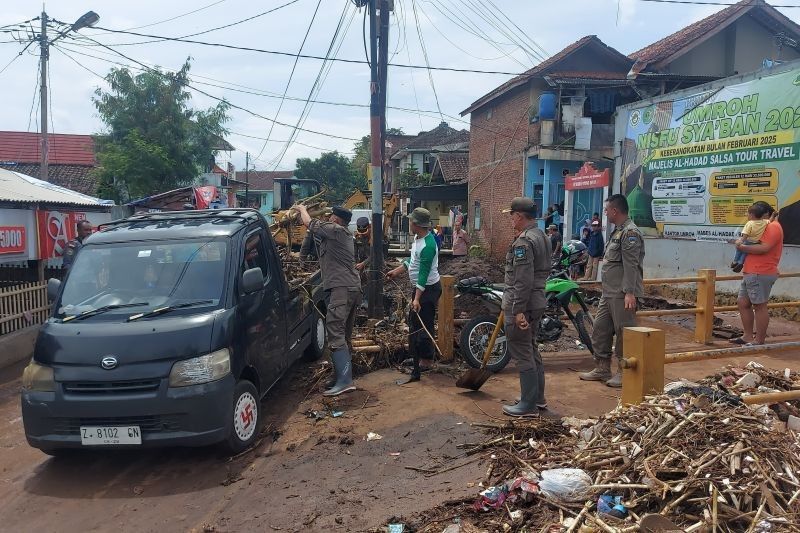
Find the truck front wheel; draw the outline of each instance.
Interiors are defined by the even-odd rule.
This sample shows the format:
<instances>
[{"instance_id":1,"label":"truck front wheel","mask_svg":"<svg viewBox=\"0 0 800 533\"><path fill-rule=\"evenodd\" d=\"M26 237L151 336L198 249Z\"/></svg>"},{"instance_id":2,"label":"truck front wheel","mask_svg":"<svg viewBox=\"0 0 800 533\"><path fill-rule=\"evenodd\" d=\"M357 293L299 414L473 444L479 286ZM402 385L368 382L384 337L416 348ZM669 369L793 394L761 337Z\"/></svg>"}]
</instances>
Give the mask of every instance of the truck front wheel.
<instances>
[{"instance_id":1,"label":"truck front wheel","mask_svg":"<svg viewBox=\"0 0 800 533\"><path fill-rule=\"evenodd\" d=\"M258 436L261 422L259 396L254 384L246 380L240 380L235 386L232 407L229 415L231 420L230 432L223 444L226 451L232 455L238 454L244 451L254 443Z\"/></svg>"},{"instance_id":2,"label":"truck front wheel","mask_svg":"<svg viewBox=\"0 0 800 533\"><path fill-rule=\"evenodd\" d=\"M310 362L316 361L324 355L326 339L325 317L316 312L312 321L312 322L311 331L311 340L309 345L304 352L304 360Z\"/></svg>"}]
</instances>

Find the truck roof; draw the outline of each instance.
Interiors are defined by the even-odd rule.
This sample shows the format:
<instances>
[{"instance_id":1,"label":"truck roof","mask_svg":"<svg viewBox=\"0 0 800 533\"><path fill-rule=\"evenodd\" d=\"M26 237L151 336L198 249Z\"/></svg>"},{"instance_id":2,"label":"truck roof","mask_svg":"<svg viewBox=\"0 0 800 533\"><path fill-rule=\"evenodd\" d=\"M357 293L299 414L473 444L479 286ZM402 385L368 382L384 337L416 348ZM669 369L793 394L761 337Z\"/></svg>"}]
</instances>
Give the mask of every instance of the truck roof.
<instances>
[{"instance_id":1,"label":"truck roof","mask_svg":"<svg viewBox=\"0 0 800 533\"><path fill-rule=\"evenodd\" d=\"M255 209L221 209L219 210L184 211L173 211L142 214L100 225L99 231L91 235L86 242L92 244L113 243L131 240L160 240L202 238L231 236L252 222L262 221L268 227L266 219Z\"/></svg>"}]
</instances>

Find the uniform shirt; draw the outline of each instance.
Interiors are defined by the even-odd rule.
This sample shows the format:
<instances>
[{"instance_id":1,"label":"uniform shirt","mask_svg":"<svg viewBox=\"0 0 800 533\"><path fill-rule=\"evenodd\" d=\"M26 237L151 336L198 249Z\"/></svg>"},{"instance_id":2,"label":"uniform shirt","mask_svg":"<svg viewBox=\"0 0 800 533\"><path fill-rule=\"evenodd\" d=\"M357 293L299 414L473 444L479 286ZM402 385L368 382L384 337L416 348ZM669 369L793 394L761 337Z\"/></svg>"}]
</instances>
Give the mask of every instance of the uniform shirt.
<instances>
[{"instance_id":1,"label":"uniform shirt","mask_svg":"<svg viewBox=\"0 0 800 533\"><path fill-rule=\"evenodd\" d=\"M505 277L504 281L506 285L503 296L503 309L507 315L511 316L527 311L534 311L546 308L546 301L544 290L547 278L550 274L551 264L550 244L547 236L537 227L525 229L515 240L510 247L506 256Z\"/></svg>"},{"instance_id":2,"label":"uniform shirt","mask_svg":"<svg viewBox=\"0 0 800 533\"><path fill-rule=\"evenodd\" d=\"M622 298L627 294L632 294L639 298L644 295L643 284L643 262L645 251L642 233L630 218L615 228L606 246L602 271L602 296L609 298Z\"/></svg>"},{"instance_id":3,"label":"uniform shirt","mask_svg":"<svg viewBox=\"0 0 800 533\"><path fill-rule=\"evenodd\" d=\"M81 241L77 238L70 241L69 242L63 256L62 265L64 269L69 269L74 261L77 254L83 245Z\"/></svg>"},{"instance_id":4,"label":"uniform shirt","mask_svg":"<svg viewBox=\"0 0 800 533\"><path fill-rule=\"evenodd\" d=\"M424 291L427 285L432 285L436 283L441 279L438 270L438 247L433 233L429 232L425 237L421 239L416 236L411 248L411 256L403 262L408 271L411 282L419 290Z\"/></svg>"},{"instance_id":5,"label":"uniform shirt","mask_svg":"<svg viewBox=\"0 0 800 533\"><path fill-rule=\"evenodd\" d=\"M319 237L315 237L311 231L307 231L303 241L299 253L300 260L318 260L317 254L321 241Z\"/></svg>"},{"instance_id":6,"label":"uniform shirt","mask_svg":"<svg viewBox=\"0 0 800 533\"><path fill-rule=\"evenodd\" d=\"M328 290L339 287L360 288L360 278L355 268L354 257L354 242L353 235L347 228L331 222L327 222L312 218L307 228L315 237L320 239L318 250L324 290Z\"/></svg>"},{"instance_id":7,"label":"uniform shirt","mask_svg":"<svg viewBox=\"0 0 800 533\"><path fill-rule=\"evenodd\" d=\"M370 235L371 231L367 231L363 233L356 233L354 238L355 240L355 259L356 263L366 262L367 267L370 263L371 247L371 242Z\"/></svg>"}]
</instances>

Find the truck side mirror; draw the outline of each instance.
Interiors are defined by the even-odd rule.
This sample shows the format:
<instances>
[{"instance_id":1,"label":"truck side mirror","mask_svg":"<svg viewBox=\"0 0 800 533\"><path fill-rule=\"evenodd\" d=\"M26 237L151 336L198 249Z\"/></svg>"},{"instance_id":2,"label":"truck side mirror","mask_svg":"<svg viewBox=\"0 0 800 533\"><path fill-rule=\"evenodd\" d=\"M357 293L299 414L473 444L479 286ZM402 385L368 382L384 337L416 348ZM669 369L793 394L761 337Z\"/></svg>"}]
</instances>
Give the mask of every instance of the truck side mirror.
<instances>
[{"instance_id":1,"label":"truck side mirror","mask_svg":"<svg viewBox=\"0 0 800 533\"><path fill-rule=\"evenodd\" d=\"M47 287L46 291L49 302L53 302L57 299L60 289L61 285L61 281L54 278L50 278L47 283Z\"/></svg>"},{"instance_id":2,"label":"truck side mirror","mask_svg":"<svg viewBox=\"0 0 800 533\"><path fill-rule=\"evenodd\" d=\"M263 287L264 279L263 273L259 267L255 267L245 271L242 276L242 289L245 294L250 294L259 290Z\"/></svg>"}]
</instances>

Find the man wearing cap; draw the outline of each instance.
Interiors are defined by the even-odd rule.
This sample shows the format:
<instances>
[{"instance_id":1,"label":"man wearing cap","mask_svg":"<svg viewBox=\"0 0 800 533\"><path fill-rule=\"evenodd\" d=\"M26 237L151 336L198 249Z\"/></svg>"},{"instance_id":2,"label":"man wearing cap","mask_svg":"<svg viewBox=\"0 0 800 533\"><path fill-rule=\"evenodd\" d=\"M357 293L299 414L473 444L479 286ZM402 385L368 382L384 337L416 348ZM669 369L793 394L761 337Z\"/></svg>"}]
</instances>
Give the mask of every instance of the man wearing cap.
<instances>
[{"instance_id":1,"label":"man wearing cap","mask_svg":"<svg viewBox=\"0 0 800 533\"><path fill-rule=\"evenodd\" d=\"M356 231L354 236L355 240L355 253L356 269L363 272L365 268L369 266L371 253L371 225L368 217L364 216L358 218L356 222Z\"/></svg>"},{"instance_id":2,"label":"man wearing cap","mask_svg":"<svg viewBox=\"0 0 800 533\"><path fill-rule=\"evenodd\" d=\"M563 240L561 235L558 230L558 227L554 224L552 224L547 228L549 237L551 244L552 256L557 259L559 259L561 255L561 249Z\"/></svg>"},{"instance_id":3,"label":"man wearing cap","mask_svg":"<svg viewBox=\"0 0 800 533\"><path fill-rule=\"evenodd\" d=\"M353 215L349 210L337 206L332 208L332 213L329 221L312 219L304 205L300 204L293 207L299 212L302 222L319 242L318 252L322 275L323 289L330 294L326 317L326 333L331 351L336 382L322 394L326 396L336 396L356 389L352 377L352 360L349 348L357 306L362 300L361 282L354 266L354 239L347 227Z\"/></svg>"},{"instance_id":4,"label":"man wearing cap","mask_svg":"<svg viewBox=\"0 0 800 533\"><path fill-rule=\"evenodd\" d=\"M388 272L386 276L392 279L407 271L413 286L411 309L409 316L409 346L413 359L413 370L408 380L398 381L398 385L420 380L421 373L432 365L434 353L433 335L437 305L442 292L438 267L438 248L431 227L431 216L429 210L422 208L415 208L409 216L411 232L414 236L410 258L406 259L400 266Z\"/></svg>"},{"instance_id":5,"label":"man wearing cap","mask_svg":"<svg viewBox=\"0 0 800 533\"><path fill-rule=\"evenodd\" d=\"M503 411L506 415L521 417L538 417L540 409L546 408L544 393L545 381L543 364L536 339L540 319L546 307L545 284L551 268L551 246L547 236L537 227L535 219L536 206L530 198L517 197L512 200L511 207L502 211L510 214L512 226L517 235L506 254L505 273L505 288L502 305L507 346L519 374L521 392L520 399L516 404L503 406Z\"/></svg>"},{"instance_id":6,"label":"man wearing cap","mask_svg":"<svg viewBox=\"0 0 800 533\"><path fill-rule=\"evenodd\" d=\"M580 379L588 381L604 381L609 387L620 388L622 383L623 329L636 325L637 298L643 296L643 262L645 251L642 233L628 215L629 207L625 195L615 194L607 198L605 210L608 221L614 224L615 228L605 249L602 268L602 294L594 321L592 340L595 364L595 370L580 375ZM611 369L612 344L617 361L618 373L612 377Z\"/></svg>"},{"instance_id":7,"label":"man wearing cap","mask_svg":"<svg viewBox=\"0 0 800 533\"><path fill-rule=\"evenodd\" d=\"M591 232L589 236L587 245L589 257L586 267L586 271L583 280L586 281L594 281L599 273L599 264L604 252L604 241L599 221L594 219L590 224Z\"/></svg>"}]
</instances>

